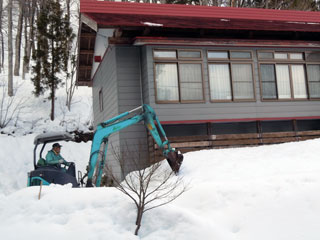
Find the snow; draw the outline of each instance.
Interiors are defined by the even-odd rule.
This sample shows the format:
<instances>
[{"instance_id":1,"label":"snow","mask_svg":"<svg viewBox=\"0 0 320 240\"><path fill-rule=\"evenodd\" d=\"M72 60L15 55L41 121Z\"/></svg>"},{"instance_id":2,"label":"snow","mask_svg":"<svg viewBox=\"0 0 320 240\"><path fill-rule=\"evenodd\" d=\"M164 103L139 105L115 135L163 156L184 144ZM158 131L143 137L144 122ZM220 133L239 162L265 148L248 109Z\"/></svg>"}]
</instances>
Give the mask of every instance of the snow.
<instances>
[{"instance_id":1,"label":"snow","mask_svg":"<svg viewBox=\"0 0 320 240\"><path fill-rule=\"evenodd\" d=\"M0 180L0 194L8 194L23 188L27 185L27 172L30 172L33 168L33 152L34 146L33 141L37 134L30 134L25 136L15 137L3 135L0 135L0 142L1 146L0 157ZM90 143L60 142L62 146L61 153L64 158L68 161L75 162L77 170L84 172L88 163L90 151ZM43 152L43 157L52 148L52 144L47 144ZM38 154L40 149L38 148Z\"/></svg>"},{"instance_id":2,"label":"snow","mask_svg":"<svg viewBox=\"0 0 320 240\"><path fill-rule=\"evenodd\" d=\"M39 187L26 187L26 172L32 169L31 159L33 135L20 137L0 136L1 151L9 161L1 161L0 172L1 179L0 210L0 230L5 239L37 239L45 236L46 239L139 239L150 240L171 239L179 240L208 239L231 240L268 240L272 239L283 240L318 240L320 232L320 147L320 139L299 142L256 147L205 150L187 153L180 173L186 183L189 183L189 190L172 203L145 213L138 237L133 235L135 227L135 207L128 197L113 188L89 188L72 189L70 185L61 186L57 185L43 186L41 197L38 201ZM88 160L90 143L68 143L63 144L62 154L67 158L73 157L82 170ZM20 151L14 151L18 143Z\"/></svg>"},{"instance_id":3,"label":"snow","mask_svg":"<svg viewBox=\"0 0 320 240\"><path fill-rule=\"evenodd\" d=\"M163 25L163 24L148 22L140 22L143 24L149 26L162 27Z\"/></svg>"},{"instance_id":4,"label":"snow","mask_svg":"<svg viewBox=\"0 0 320 240\"><path fill-rule=\"evenodd\" d=\"M74 96L71 112L65 107L65 96L63 87L57 93L56 118L53 122L49 120L50 102L43 97L35 98L31 93L33 89L29 76L25 81L15 77L16 103L23 99L22 108L14 120L5 128L1 129L0 140L1 149L0 154L0 231L5 239L75 239L160 240L164 239L171 240L217 239L222 240L302 240L318 240L320 233L320 139L291 143L266 146L208 150L187 153L179 175L189 184L189 190L172 203L145 213L139 235L134 235L136 211L130 199L114 188L72 189L70 185L63 186L55 185L43 187L40 201L38 199L39 187L27 187L27 173L33 169L33 142L36 135L53 131L70 131L79 130L87 131L92 124L91 88L79 87ZM91 143L60 142L63 146L61 154L66 160L75 162L77 170L84 172L89 159ZM43 154L50 150L52 144L47 144ZM5 80L5 73L0 78ZM164 166L168 167L164 160Z\"/></svg>"},{"instance_id":5,"label":"snow","mask_svg":"<svg viewBox=\"0 0 320 240\"><path fill-rule=\"evenodd\" d=\"M46 99L48 95L36 98L32 95L33 87L30 80L31 76L27 75L26 80L14 77L15 99L13 106L20 106L19 110L7 127L1 129L0 140L0 230L2 239L10 240L59 239L97 240L101 239L124 240L188 240L203 239L232 240L318 240L320 235L320 139L291 143L255 147L205 150L184 154L184 161L179 174L189 186L189 190L172 203L145 213L139 235L134 235L136 211L130 199L114 188L71 188L71 184L63 186L57 185L43 186L40 200L38 199L39 187L27 187L27 173L33 169L33 140L39 134L54 131L87 131L92 125L92 101L91 88L80 87L76 90L70 113L65 106L65 91L62 86L57 93L55 121L49 121L50 101ZM91 143L61 142L62 146L61 154L66 160L75 162L77 170L84 172L89 159ZM0 76L0 101L6 85L7 76L6 67ZM162 26L162 24L141 22L150 26ZM44 155L51 147L50 143L44 150ZM164 167L168 167L164 160Z\"/></svg>"},{"instance_id":6,"label":"snow","mask_svg":"<svg viewBox=\"0 0 320 240\"><path fill-rule=\"evenodd\" d=\"M29 76L28 74L26 80L22 80L21 77L14 77L14 90L15 94L12 109L16 108L17 110L13 120L6 128L1 129L1 133L13 134L17 136L25 135L31 133L43 133L49 130L52 131L87 131L92 125L92 90L88 87L78 87L75 92L71 106L71 111L68 111L65 103L66 101L65 87L60 87L56 93L55 110L55 121L51 121L49 118L51 109L51 102L48 98L49 91L44 94L45 95L37 98L32 94L34 88ZM7 91L5 86L6 84L6 75L0 75L0 94L2 97L2 93Z\"/></svg>"}]
</instances>

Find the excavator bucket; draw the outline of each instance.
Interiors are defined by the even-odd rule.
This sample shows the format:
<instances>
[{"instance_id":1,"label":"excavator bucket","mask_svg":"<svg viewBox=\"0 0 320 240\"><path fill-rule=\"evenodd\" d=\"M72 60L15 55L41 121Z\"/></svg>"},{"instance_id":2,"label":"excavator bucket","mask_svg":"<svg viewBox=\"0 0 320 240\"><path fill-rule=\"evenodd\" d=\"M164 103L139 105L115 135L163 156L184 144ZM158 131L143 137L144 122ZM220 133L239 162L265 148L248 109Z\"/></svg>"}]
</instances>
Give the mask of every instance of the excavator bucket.
<instances>
[{"instance_id":1,"label":"excavator bucket","mask_svg":"<svg viewBox=\"0 0 320 240\"><path fill-rule=\"evenodd\" d=\"M167 154L167 158L166 158L173 172L177 174L178 173L183 160L183 155L179 153L176 151L172 151Z\"/></svg>"}]
</instances>

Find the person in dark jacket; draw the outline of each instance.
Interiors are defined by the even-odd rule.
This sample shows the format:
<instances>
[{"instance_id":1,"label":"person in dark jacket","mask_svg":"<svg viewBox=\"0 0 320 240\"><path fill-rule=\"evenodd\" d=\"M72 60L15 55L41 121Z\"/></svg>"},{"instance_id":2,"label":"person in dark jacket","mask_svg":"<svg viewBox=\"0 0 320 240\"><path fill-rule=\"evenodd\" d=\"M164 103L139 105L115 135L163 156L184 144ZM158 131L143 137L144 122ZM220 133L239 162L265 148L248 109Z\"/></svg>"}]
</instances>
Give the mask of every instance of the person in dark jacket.
<instances>
[{"instance_id":1,"label":"person in dark jacket","mask_svg":"<svg viewBox=\"0 0 320 240\"><path fill-rule=\"evenodd\" d=\"M54 143L52 146L52 149L49 151L48 152L46 156L46 164L49 165L54 165L60 168L61 168L61 164L65 164L64 165L69 167L67 171L67 173L69 173L73 175L75 175L75 168L74 163L70 162L68 162L62 157L60 153L61 149L62 146L58 143Z\"/></svg>"}]
</instances>

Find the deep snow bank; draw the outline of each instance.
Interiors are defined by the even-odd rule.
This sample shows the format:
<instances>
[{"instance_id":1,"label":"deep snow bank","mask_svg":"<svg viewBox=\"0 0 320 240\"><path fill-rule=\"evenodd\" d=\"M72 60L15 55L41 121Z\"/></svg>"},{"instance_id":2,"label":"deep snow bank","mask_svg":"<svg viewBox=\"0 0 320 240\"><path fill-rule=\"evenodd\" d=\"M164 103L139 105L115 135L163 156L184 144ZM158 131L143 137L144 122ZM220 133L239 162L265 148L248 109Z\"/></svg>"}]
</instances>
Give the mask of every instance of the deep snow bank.
<instances>
[{"instance_id":1,"label":"deep snow bank","mask_svg":"<svg viewBox=\"0 0 320 240\"><path fill-rule=\"evenodd\" d=\"M23 188L27 186L27 173L33 169L33 152L34 146L33 142L36 134L30 134L30 135L18 137L0 135L0 144L1 148L0 155L0 194L8 194ZM79 170L85 173L86 165L88 164L90 152L91 142L86 143L64 142L59 142L63 145L61 152L62 156L68 161L75 162L77 171ZM48 144L44 150L43 157L45 157L46 153L52 148L52 144ZM37 151L40 152L40 146Z\"/></svg>"},{"instance_id":2,"label":"deep snow bank","mask_svg":"<svg viewBox=\"0 0 320 240\"><path fill-rule=\"evenodd\" d=\"M138 238L133 235L135 216L135 208L128 198L112 188L72 189L68 186L51 186L43 188L43 196L41 200L37 199L39 187L25 188L8 195L0 195L0 231L5 239L19 239L28 240L41 238L52 239L110 239L179 240L214 239L225 240L268 240L272 239L281 240L318 240L320 235L320 139L302 142L256 147L199 151L185 154L185 159L180 173L186 182L190 182L190 189L173 203L146 213L143 220L143 224Z\"/></svg>"}]
</instances>

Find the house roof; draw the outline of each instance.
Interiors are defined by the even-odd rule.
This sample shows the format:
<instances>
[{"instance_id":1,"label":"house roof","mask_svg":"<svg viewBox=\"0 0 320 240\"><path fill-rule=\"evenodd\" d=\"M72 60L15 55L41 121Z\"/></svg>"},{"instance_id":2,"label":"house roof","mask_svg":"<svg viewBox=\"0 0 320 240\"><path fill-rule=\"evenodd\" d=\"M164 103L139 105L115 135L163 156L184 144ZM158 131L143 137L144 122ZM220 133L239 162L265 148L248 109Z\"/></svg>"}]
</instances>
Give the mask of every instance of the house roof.
<instances>
[{"instance_id":1,"label":"house roof","mask_svg":"<svg viewBox=\"0 0 320 240\"><path fill-rule=\"evenodd\" d=\"M78 85L92 85L91 75L95 43L96 32L98 28L109 28L122 29L115 33L114 38L108 40L117 43L127 42L126 36L130 44L141 45L149 43L160 44L188 44L187 39L190 35L194 38L192 43L201 45L214 43L217 44L216 40L204 39L206 37L227 38L231 32L232 38L248 38L246 34L250 35L253 31L267 37L279 35L276 41L283 40L284 36L281 35L287 34L286 40L294 39L295 43L289 43L289 45L295 45L297 40L308 40L317 41L320 31L320 12L314 12L244 8L220 7L198 6L192 5L156 4L129 2L116 2L97 0L80 0L80 11L82 21L80 39L80 45L78 77ZM121 32L124 28L127 31L133 31L129 37ZM307 37L297 38L298 34L306 36ZM174 40L173 37L179 37L183 40ZM145 38L138 37L155 37L155 39ZM257 34L255 38L264 38ZM160 38L170 36L170 39ZM224 44L221 40L218 44ZM237 41L234 45L240 45ZM288 43L279 43L280 45L287 44ZM195 31L197 35L192 35Z\"/></svg>"},{"instance_id":2,"label":"house roof","mask_svg":"<svg viewBox=\"0 0 320 240\"><path fill-rule=\"evenodd\" d=\"M138 3L132 2L113 2L97 0L80 0L80 12L96 22L99 27L117 27L146 26L172 28L221 29L257 30L278 31L292 31L315 32L320 32L320 12L312 12L285 10L275 10L267 9L245 8L219 7L186 5Z\"/></svg>"}]
</instances>

